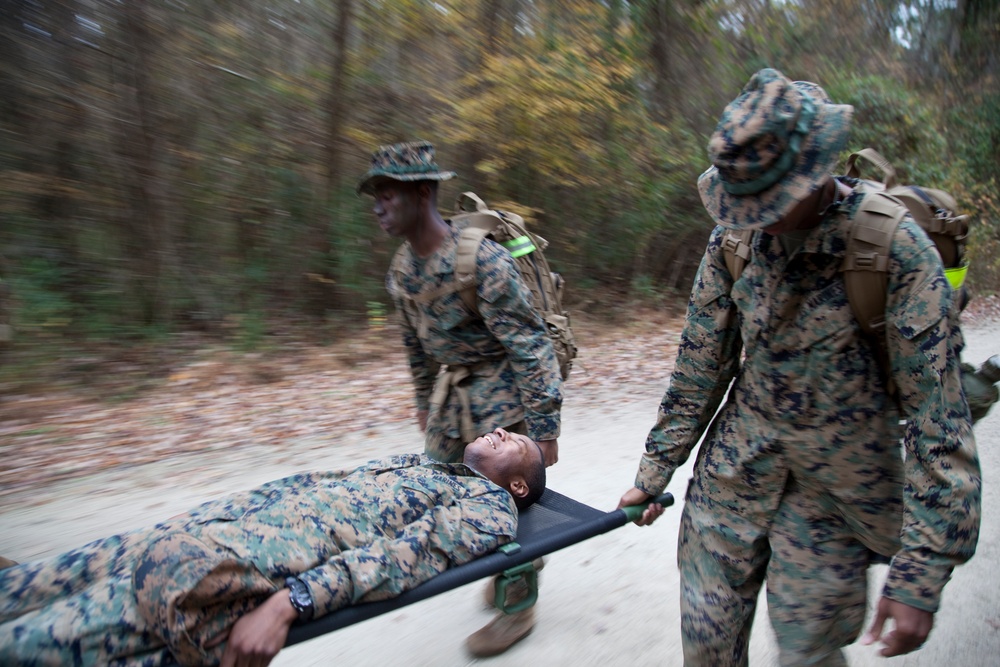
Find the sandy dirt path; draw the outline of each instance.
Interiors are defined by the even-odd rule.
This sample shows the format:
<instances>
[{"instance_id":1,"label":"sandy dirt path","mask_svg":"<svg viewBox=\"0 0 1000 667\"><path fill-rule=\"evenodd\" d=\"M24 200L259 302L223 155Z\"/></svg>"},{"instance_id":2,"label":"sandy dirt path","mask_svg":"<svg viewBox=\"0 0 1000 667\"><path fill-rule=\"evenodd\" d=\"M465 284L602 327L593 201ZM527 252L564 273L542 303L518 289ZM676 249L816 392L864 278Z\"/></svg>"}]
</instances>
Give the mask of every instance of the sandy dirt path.
<instances>
[{"instance_id":1,"label":"sandy dirt path","mask_svg":"<svg viewBox=\"0 0 1000 667\"><path fill-rule=\"evenodd\" d=\"M641 529L631 525L552 554L542 576L537 625L533 634L503 656L480 662L465 655L462 639L491 618L481 603L481 582L282 651L274 664L282 666L363 665L449 666L482 663L497 667L531 664L664 666L681 665L676 548L679 507L675 505L655 526ZM335 447L330 438L303 438L282 449L249 447L166 458L161 461L59 483L40 492L21 491L0 500L0 554L22 561L52 554L116 532L144 526L215 497L305 469L346 468L377 456L421 449L421 438L414 425L396 425L339 436ZM976 426L984 473L983 528L977 557L957 571L948 588L931 639L921 651L911 656L888 660L878 657L875 647L851 646L848 651L852 665L973 666L995 664L1000 650L1000 485L1000 408ZM548 474L552 488L595 507L612 509L621 493L631 485L646 433L652 424L666 381L623 385L612 391L568 393L559 462ZM751 646L751 665L759 666L778 664L762 598ZM996 326L965 327L969 343L965 358L976 364L1000 349ZM668 489L681 499L690 473L690 463L677 473ZM871 570L873 592L878 590L885 567Z\"/></svg>"}]
</instances>

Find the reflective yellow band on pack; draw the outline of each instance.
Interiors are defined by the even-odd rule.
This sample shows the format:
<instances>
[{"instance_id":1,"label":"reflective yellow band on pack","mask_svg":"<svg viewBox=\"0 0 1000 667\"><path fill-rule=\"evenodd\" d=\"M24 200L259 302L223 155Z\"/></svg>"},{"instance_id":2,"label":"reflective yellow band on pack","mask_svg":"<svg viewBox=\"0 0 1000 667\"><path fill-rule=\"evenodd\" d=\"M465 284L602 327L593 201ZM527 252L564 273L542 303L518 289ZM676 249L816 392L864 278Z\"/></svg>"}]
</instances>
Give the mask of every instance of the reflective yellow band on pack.
<instances>
[{"instance_id":1,"label":"reflective yellow band on pack","mask_svg":"<svg viewBox=\"0 0 1000 667\"><path fill-rule=\"evenodd\" d=\"M514 259L534 251L536 248L531 240L528 236L522 236L502 243L510 252Z\"/></svg>"},{"instance_id":2,"label":"reflective yellow band on pack","mask_svg":"<svg viewBox=\"0 0 1000 667\"><path fill-rule=\"evenodd\" d=\"M959 267L949 268L945 269L945 275L952 288L955 290L961 288L965 281L969 266L968 261Z\"/></svg>"}]
</instances>

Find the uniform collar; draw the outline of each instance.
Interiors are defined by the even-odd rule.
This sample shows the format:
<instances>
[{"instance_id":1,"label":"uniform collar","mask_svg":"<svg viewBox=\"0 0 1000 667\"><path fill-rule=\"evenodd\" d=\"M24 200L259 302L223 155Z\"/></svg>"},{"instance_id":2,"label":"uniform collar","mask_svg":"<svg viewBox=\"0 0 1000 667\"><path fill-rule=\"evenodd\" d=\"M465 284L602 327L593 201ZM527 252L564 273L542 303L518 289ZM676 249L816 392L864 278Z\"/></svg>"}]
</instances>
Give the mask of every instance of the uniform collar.
<instances>
[{"instance_id":1,"label":"uniform collar","mask_svg":"<svg viewBox=\"0 0 1000 667\"><path fill-rule=\"evenodd\" d=\"M420 260L407 243L413 262L422 262L423 266L422 272L426 275L442 275L454 272L455 251L457 246L460 231L451 225L449 220L450 233L444 237L440 246L427 258Z\"/></svg>"}]
</instances>

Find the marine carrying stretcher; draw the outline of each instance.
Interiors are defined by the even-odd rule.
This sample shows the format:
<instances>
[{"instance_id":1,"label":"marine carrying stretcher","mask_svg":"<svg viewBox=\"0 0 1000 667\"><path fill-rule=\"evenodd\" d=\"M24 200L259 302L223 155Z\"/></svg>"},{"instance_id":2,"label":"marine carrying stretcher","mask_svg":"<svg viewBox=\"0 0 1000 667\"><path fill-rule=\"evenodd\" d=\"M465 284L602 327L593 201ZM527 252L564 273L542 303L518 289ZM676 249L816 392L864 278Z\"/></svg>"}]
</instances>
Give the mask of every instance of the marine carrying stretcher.
<instances>
[{"instance_id":1,"label":"marine carrying stretcher","mask_svg":"<svg viewBox=\"0 0 1000 667\"><path fill-rule=\"evenodd\" d=\"M516 539L492 553L462 565L449 569L430 580L394 598L346 607L304 624L293 625L288 634L286 646L297 644L451 590L485 577L497 575L495 599L497 607L506 614L514 613L532 606L537 598L537 576L531 562L540 557L613 530L639 518L648 504L656 502L666 508L675 502L671 493L665 493L642 504L605 512L571 499L547 488L538 501L519 515ZM518 580L525 580L530 594L524 599L509 605L506 599L507 586Z\"/></svg>"}]
</instances>

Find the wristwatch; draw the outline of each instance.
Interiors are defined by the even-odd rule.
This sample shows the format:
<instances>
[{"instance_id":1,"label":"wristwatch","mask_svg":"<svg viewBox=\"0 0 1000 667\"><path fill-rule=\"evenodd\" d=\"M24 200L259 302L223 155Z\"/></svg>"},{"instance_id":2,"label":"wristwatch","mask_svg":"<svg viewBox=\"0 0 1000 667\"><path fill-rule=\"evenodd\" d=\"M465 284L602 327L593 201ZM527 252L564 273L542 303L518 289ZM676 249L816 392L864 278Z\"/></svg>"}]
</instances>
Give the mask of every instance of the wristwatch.
<instances>
[{"instance_id":1,"label":"wristwatch","mask_svg":"<svg viewBox=\"0 0 1000 667\"><path fill-rule=\"evenodd\" d=\"M298 614L297 620L299 623L310 621L314 614L314 606L311 594L306 584L296 577L288 576L285 583L290 592L289 597L292 606Z\"/></svg>"}]
</instances>

